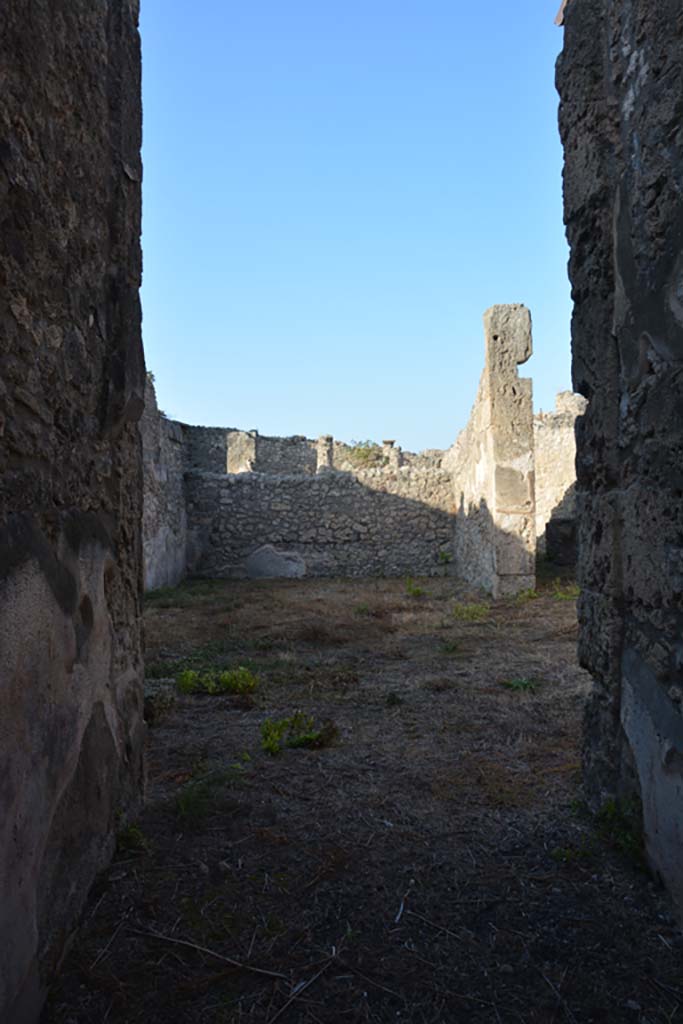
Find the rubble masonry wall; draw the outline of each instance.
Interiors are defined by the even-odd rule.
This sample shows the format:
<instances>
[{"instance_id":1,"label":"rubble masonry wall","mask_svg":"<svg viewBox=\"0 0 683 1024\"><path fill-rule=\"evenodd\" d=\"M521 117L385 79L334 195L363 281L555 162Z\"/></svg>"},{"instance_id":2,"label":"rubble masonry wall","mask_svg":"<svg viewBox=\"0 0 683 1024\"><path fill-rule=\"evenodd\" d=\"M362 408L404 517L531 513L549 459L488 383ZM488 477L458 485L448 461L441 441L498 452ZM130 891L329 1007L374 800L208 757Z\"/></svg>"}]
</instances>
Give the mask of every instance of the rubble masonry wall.
<instances>
[{"instance_id":1,"label":"rubble masonry wall","mask_svg":"<svg viewBox=\"0 0 683 1024\"><path fill-rule=\"evenodd\" d=\"M238 577L253 574L251 558L266 546L287 554L285 574L313 576L431 575L443 573L452 560L453 517L450 478L441 471L422 472L406 467L391 471L384 468L345 473L332 470L315 475L276 476L258 473L229 475L189 472L186 478L188 518L190 526L191 572L216 577Z\"/></svg>"},{"instance_id":2,"label":"rubble masonry wall","mask_svg":"<svg viewBox=\"0 0 683 1024\"><path fill-rule=\"evenodd\" d=\"M522 305L493 306L484 316L485 344L485 366L469 422L443 460L443 466L451 475L457 514L455 537L455 574L496 596L512 594L535 586L535 531L532 381L519 378L516 366L527 361L532 351L530 312Z\"/></svg>"},{"instance_id":3,"label":"rubble masonry wall","mask_svg":"<svg viewBox=\"0 0 683 1024\"><path fill-rule=\"evenodd\" d=\"M557 79L561 98L560 127L565 150L564 196L574 307L572 332L574 385L590 402L578 428L577 493L580 517L580 659L596 681L585 723L585 773L587 793L594 807L610 797L640 798L648 856L683 912L683 460L683 136L680 82L683 78L683 11L678 0L570 0L566 8L564 50L558 62Z\"/></svg>"},{"instance_id":4,"label":"rubble masonry wall","mask_svg":"<svg viewBox=\"0 0 683 1024\"><path fill-rule=\"evenodd\" d=\"M142 473L137 419L143 408L144 371L140 327L140 58L136 0L17 0L0 5L0 210L0 791L0 1018L4 1024L35 1022L47 987L66 950L88 890L114 849L116 824L139 805L143 779L142 669L140 631Z\"/></svg>"},{"instance_id":5,"label":"rubble masonry wall","mask_svg":"<svg viewBox=\"0 0 683 1024\"><path fill-rule=\"evenodd\" d=\"M143 455L144 493L142 528L143 533L144 583L145 590L177 585L186 574L187 560L187 519L184 488L185 456L185 437L182 427L159 413L153 382L148 377L145 390L145 409L140 423Z\"/></svg>"},{"instance_id":6,"label":"rubble masonry wall","mask_svg":"<svg viewBox=\"0 0 683 1024\"><path fill-rule=\"evenodd\" d=\"M575 460L576 453L575 436L576 419L585 412L586 400L581 396L568 391L558 393L554 412L535 414L533 422L534 434L535 489L537 553L542 555L546 553L546 526L553 520L560 519L574 521L576 517L575 483L576 479Z\"/></svg>"},{"instance_id":7,"label":"rubble masonry wall","mask_svg":"<svg viewBox=\"0 0 683 1024\"><path fill-rule=\"evenodd\" d=\"M558 397L558 411L532 420L531 382L518 377L517 366L531 355L531 318L524 306L496 306L485 315L486 365L468 426L449 451L404 452L391 441L350 445L325 435L315 441L299 436L280 438L229 428L194 427L158 418L152 387L143 424L146 482L144 528L147 589L177 582L184 571L232 577L264 571L251 557L268 547L267 563L273 574L320 575L428 574L450 571L492 594L509 594L535 585L534 433L538 442L539 476L544 513L568 515L574 477L574 419L584 400L568 392Z\"/></svg>"}]
</instances>

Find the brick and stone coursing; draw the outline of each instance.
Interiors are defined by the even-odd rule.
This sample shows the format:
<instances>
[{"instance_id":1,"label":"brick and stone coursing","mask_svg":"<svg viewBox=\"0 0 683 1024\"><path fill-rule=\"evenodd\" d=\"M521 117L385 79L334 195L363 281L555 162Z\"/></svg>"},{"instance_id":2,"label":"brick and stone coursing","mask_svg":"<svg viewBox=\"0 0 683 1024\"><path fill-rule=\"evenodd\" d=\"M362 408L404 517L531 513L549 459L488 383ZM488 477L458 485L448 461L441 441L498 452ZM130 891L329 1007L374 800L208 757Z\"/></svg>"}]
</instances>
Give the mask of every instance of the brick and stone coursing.
<instances>
[{"instance_id":1,"label":"brick and stone coursing","mask_svg":"<svg viewBox=\"0 0 683 1024\"><path fill-rule=\"evenodd\" d=\"M580 659L596 681L587 714L585 738L585 774L588 797L595 808L611 797L640 800L648 857L683 909L683 453L683 21L680 0L570 0L565 9L564 49L558 62L557 80L561 98L560 124L565 153L564 198L574 304L572 332L574 387L589 400L577 434L577 495L580 523Z\"/></svg>"},{"instance_id":2,"label":"brick and stone coursing","mask_svg":"<svg viewBox=\"0 0 683 1024\"><path fill-rule=\"evenodd\" d=\"M0 1021L21 1024L36 1020L46 988L66 949L92 881L113 852L116 825L138 806L143 782L142 666L140 629L142 472L137 420L143 408L144 370L140 328L141 105L137 3L132 0L13 0L0 6L0 599Z\"/></svg>"}]
</instances>

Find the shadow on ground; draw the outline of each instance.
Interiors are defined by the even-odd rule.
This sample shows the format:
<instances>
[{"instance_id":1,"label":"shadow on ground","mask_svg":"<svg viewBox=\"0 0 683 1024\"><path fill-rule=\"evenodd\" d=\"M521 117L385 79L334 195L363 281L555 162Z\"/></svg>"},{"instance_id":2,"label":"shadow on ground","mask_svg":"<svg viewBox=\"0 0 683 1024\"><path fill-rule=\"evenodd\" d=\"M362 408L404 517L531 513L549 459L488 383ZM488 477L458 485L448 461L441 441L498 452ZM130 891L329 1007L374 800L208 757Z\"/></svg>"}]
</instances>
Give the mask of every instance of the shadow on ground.
<instances>
[{"instance_id":1,"label":"shadow on ground","mask_svg":"<svg viewBox=\"0 0 683 1024\"><path fill-rule=\"evenodd\" d=\"M93 892L80 933L44 1016L45 1024L209 1022L506 1022L675 1021L683 1002L682 941L658 889L642 868L638 835L627 816L610 807L598 823L587 820L579 792L579 725L590 680L575 664L576 587L547 567L537 591L492 604L459 589L453 580L193 582L149 596L146 611L150 782L146 810L138 822L121 825L117 858ZM241 667L258 680L232 695L178 694L175 680L218 680ZM262 726L292 718L299 711L309 742L288 747L285 727L278 755L263 749Z\"/></svg>"}]
</instances>

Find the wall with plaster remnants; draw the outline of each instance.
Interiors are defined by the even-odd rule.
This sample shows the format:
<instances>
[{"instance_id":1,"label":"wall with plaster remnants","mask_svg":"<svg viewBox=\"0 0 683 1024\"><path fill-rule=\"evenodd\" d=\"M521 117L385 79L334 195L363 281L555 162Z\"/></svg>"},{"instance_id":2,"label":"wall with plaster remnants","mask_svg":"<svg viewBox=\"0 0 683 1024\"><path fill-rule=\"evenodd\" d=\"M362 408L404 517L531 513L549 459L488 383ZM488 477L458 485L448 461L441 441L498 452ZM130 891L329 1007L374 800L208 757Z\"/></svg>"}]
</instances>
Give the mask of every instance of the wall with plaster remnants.
<instances>
[{"instance_id":1,"label":"wall with plaster remnants","mask_svg":"<svg viewBox=\"0 0 683 1024\"><path fill-rule=\"evenodd\" d=\"M455 536L455 561L457 574L496 596L514 593L535 586L535 554L536 538L534 490L533 414L531 380L518 378L517 366L527 361L532 351L530 312L522 305L493 306L484 316L485 346L485 366L470 419L444 460L444 467L451 473L457 513Z\"/></svg>"},{"instance_id":2,"label":"wall with plaster remnants","mask_svg":"<svg viewBox=\"0 0 683 1024\"><path fill-rule=\"evenodd\" d=\"M557 77L561 100L560 127L565 150L564 196L574 307L572 331L574 386L590 401L577 431L577 496L580 519L580 659L596 681L586 720L585 747L586 789L594 808L612 796L640 802L648 856L683 912L683 496L683 137L681 87L683 76L683 13L679 0L570 0L565 9L565 38Z\"/></svg>"},{"instance_id":3,"label":"wall with plaster remnants","mask_svg":"<svg viewBox=\"0 0 683 1024\"><path fill-rule=\"evenodd\" d=\"M65 951L92 881L113 852L116 823L138 807L143 781L142 672L140 630L142 472L137 420L143 408L144 372L140 330L140 61L136 1L92 4L91 0L15 1L0 5L0 208L0 664L0 1021L21 1024L36 1020L46 988Z\"/></svg>"},{"instance_id":4,"label":"wall with plaster remnants","mask_svg":"<svg viewBox=\"0 0 683 1024\"><path fill-rule=\"evenodd\" d=\"M577 525L575 491L576 472L575 467L576 446L575 441L575 427L577 419L585 411L586 399L569 391L558 393L554 411L534 415L534 450L537 552L558 564L574 564L576 560L576 541Z\"/></svg>"}]
</instances>

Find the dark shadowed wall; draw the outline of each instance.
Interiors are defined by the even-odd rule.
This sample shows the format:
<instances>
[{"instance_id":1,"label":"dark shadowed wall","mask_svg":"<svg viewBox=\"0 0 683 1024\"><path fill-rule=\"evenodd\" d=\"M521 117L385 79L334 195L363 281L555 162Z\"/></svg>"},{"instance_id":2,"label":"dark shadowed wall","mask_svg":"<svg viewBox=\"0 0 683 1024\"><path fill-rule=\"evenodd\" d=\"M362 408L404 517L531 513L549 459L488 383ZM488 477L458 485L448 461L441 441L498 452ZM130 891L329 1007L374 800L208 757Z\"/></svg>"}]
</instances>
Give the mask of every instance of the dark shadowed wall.
<instances>
[{"instance_id":1,"label":"dark shadowed wall","mask_svg":"<svg viewBox=\"0 0 683 1024\"><path fill-rule=\"evenodd\" d=\"M595 688L587 716L585 756L587 790L594 807L615 795L637 806L640 799L648 856L683 910L683 463L683 43L683 10L678 0L569 0L565 13L565 45L557 67L565 161L564 193L574 311L572 332L574 388L590 400L586 414L579 422L577 467L580 526L580 657L595 679Z\"/></svg>"},{"instance_id":2,"label":"dark shadowed wall","mask_svg":"<svg viewBox=\"0 0 683 1024\"><path fill-rule=\"evenodd\" d=\"M0 655L0 1019L6 1024L35 1020L47 980L56 969L92 881L112 852L116 822L138 803L142 785L141 657L139 615L141 571L141 459L137 421L143 406L144 367L140 331L140 63L137 0L15 0L0 5Z\"/></svg>"}]
</instances>

